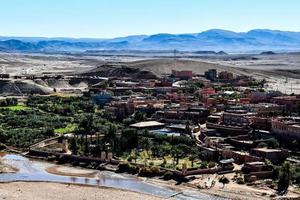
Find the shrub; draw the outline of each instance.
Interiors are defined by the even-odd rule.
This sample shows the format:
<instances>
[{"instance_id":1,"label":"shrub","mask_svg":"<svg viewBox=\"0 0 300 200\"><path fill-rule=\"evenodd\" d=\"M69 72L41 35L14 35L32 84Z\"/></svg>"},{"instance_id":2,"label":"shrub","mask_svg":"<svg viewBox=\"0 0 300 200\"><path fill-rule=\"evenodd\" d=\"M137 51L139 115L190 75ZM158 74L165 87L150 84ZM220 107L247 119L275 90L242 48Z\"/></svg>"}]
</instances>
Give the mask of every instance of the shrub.
<instances>
[{"instance_id":1,"label":"shrub","mask_svg":"<svg viewBox=\"0 0 300 200\"><path fill-rule=\"evenodd\" d=\"M165 180L171 180L173 177L173 173L169 171L168 171L164 173L163 178Z\"/></svg>"},{"instance_id":2,"label":"shrub","mask_svg":"<svg viewBox=\"0 0 300 200\"><path fill-rule=\"evenodd\" d=\"M265 143L263 142L261 142L256 146L259 148L264 148L269 146Z\"/></svg>"},{"instance_id":3,"label":"shrub","mask_svg":"<svg viewBox=\"0 0 300 200\"><path fill-rule=\"evenodd\" d=\"M220 180L218 181L224 185L229 183L230 182L228 178L224 176L223 176L219 179Z\"/></svg>"},{"instance_id":4,"label":"shrub","mask_svg":"<svg viewBox=\"0 0 300 200\"><path fill-rule=\"evenodd\" d=\"M208 168L212 168L216 166L216 163L212 161L208 163Z\"/></svg>"},{"instance_id":5,"label":"shrub","mask_svg":"<svg viewBox=\"0 0 300 200\"><path fill-rule=\"evenodd\" d=\"M242 177L237 177L236 181L238 185L239 184L245 184L244 178Z\"/></svg>"},{"instance_id":6,"label":"shrub","mask_svg":"<svg viewBox=\"0 0 300 200\"><path fill-rule=\"evenodd\" d=\"M127 158L128 163L129 162L132 162L133 158L130 154Z\"/></svg>"},{"instance_id":7,"label":"shrub","mask_svg":"<svg viewBox=\"0 0 300 200\"><path fill-rule=\"evenodd\" d=\"M5 145L2 143L0 143L0 150L2 150L6 149L6 145Z\"/></svg>"},{"instance_id":8,"label":"shrub","mask_svg":"<svg viewBox=\"0 0 300 200\"><path fill-rule=\"evenodd\" d=\"M148 177L152 177L160 174L160 169L158 167L154 167L148 168L149 167L144 167L139 170L139 175L141 176Z\"/></svg>"},{"instance_id":9,"label":"shrub","mask_svg":"<svg viewBox=\"0 0 300 200\"><path fill-rule=\"evenodd\" d=\"M206 161L203 161L202 163L201 161L200 168L203 169L207 168L208 164Z\"/></svg>"},{"instance_id":10,"label":"shrub","mask_svg":"<svg viewBox=\"0 0 300 200\"><path fill-rule=\"evenodd\" d=\"M128 172L126 173L137 174L140 170L141 169L137 166L132 165L128 163L121 163L118 165L118 169L117 172L121 173Z\"/></svg>"},{"instance_id":11,"label":"shrub","mask_svg":"<svg viewBox=\"0 0 300 200\"><path fill-rule=\"evenodd\" d=\"M272 189L275 189L276 185L276 184L272 182L269 187Z\"/></svg>"},{"instance_id":12,"label":"shrub","mask_svg":"<svg viewBox=\"0 0 300 200\"><path fill-rule=\"evenodd\" d=\"M118 168L118 170L117 171L121 173L128 172L130 167L130 164L128 163L119 163Z\"/></svg>"},{"instance_id":13,"label":"shrub","mask_svg":"<svg viewBox=\"0 0 300 200\"><path fill-rule=\"evenodd\" d=\"M160 169L157 167L151 167L151 172L155 175L159 175L160 173Z\"/></svg>"},{"instance_id":14,"label":"shrub","mask_svg":"<svg viewBox=\"0 0 300 200\"><path fill-rule=\"evenodd\" d=\"M144 167L140 169L139 172L139 176L149 177L152 176L152 172L150 168Z\"/></svg>"},{"instance_id":15,"label":"shrub","mask_svg":"<svg viewBox=\"0 0 300 200\"><path fill-rule=\"evenodd\" d=\"M138 166L130 165L129 167L129 171L128 172L132 174L136 174L139 173L140 168Z\"/></svg>"}]
</instances>

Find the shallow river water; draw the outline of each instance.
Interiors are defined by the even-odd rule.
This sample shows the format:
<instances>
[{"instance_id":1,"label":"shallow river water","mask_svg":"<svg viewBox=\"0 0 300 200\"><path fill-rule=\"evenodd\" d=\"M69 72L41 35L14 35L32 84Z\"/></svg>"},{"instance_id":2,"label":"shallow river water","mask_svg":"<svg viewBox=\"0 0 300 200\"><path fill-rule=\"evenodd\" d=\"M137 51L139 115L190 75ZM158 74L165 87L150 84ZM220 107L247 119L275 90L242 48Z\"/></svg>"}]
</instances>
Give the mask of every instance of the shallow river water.
<instances>
[{"instance_id":1,"label":"shallow river water","mask_svg":"<svg viewBox=\"0 0 300 200\"><path fill-rule=\"evenodd\" d=\"M99 171L95 178L91 178L68 176L64 176L51 174L46 171L47 168L55 166L59 166L52 163L36 160L32 160L24 157L20 155L12 154L7 154L3 156L4 162L20 170L15 173L4 173L0 174L0 182L25 181L43 181L48 182L71 183L90 185L101 186L124 189L157 196L167 198L172 196L176 199L183 199L181 200L189 199L194 200L192 199L211 200L223 200L223 198L207 195L197 191L188 190L180 191L155 185L148 183L136 178L124 176L124 175L106 171Z\"/></svg>"}]
</instances>

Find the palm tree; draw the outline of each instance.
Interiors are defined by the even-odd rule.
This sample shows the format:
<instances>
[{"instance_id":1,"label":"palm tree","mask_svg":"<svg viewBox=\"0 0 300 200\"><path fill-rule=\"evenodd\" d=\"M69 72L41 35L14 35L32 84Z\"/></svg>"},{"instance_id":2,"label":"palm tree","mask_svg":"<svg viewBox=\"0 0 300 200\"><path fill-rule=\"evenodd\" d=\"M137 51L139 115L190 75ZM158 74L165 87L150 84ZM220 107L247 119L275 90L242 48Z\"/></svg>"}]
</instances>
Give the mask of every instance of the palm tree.
<instances>
[{"instance_id":1,"label":"palm tree","mask_svg":"<svg viewBox=\"0 0 300 200\"><path fill-rule=\"evenodd\" d=\"M179 146L174 146L171 151L172 156L174 159L174 164L176 160L176 165L180 164L179 163L179 159L181 156L181 150L177 147Z\"/></svg>"},{"instance_id":2,"label":"palm tree","mask_svg":"<svg viewBox=\"0 0 300 200\"><path fill-rule=\"evenodd\" d=\"M141 145L143 149L145 149L147 153L148 153L152 145L152 140L150 138L144 137L143 137L140 142Z\"/></svg>"},{"instance_id":3,"label":"palm tree","mask_svg":"<svg viewBox=\"0 0 300 200\"><path fill-rule=\"evenodd\" d=\"M109 126L106 132L105 133L105 141L110 143L112 146L112 150L115 150L115 144L116 136L117 128L115 124L109 124Z\"/></svg>"},{"instance_id":4,"label":"palm tree","mask_svg":"<svg viewBox=\"0 0 300 200\"><path fill-rule=\"evenodd\" d=\"M94 119L92 114L87 114L89 115L84 116L82 120L81 119L79 126L82 134L83 133L85 136L85 142L84 149L84 153L86 156L89 152L88 141L88 135L91 135L92 133L93 127L93 123Z\"/></svg>"},{"instance_id":5,"label":"palm tree","mask_svg":"<svg viewBox=\"0 0 300 200\"><path fill-rule=\"evenodd\" d=\"M77 155L78 151L78 149L77 142L75 137L74 135L71 139L70 144L70 148L71 152L75 155Z\"/></svg>"},{"instance_id":6,"label":"palm tree","mask_svg":"<svg viewBox=\"0 0 300 200\"><path fill-rule=\"evenodd\" d=\"M194 167L194 162L197 158L198 157L194 154L192 154L189 156L189 160L191 161L191 167Z\"/></svg>"}]
</instances>

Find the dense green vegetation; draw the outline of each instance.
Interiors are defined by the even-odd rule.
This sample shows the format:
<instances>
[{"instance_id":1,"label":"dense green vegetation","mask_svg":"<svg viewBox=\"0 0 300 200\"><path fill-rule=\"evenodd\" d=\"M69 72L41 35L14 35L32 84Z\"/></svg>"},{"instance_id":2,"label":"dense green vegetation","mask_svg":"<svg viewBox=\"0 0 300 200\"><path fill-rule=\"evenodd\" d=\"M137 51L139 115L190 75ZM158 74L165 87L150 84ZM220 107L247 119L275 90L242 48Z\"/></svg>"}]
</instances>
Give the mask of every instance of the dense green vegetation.
<instances>
[{"instance_id":1,"label":"dense green vegetation","mask_svg":"<svg viewBox=\"0 0 300 200\"><path fill-rule=\"evenodd\" d=\"M23 148L25 148L44 139L55 136L55 134L62 134L75 131L80 120L85 114L95 112L94 104L89 99L81 97L68 97L46 96L33 96L29 97L26 105L18 104L17 100L8 98L0 102L0 142L12 146Z\"/></svg>"},{"instance_id":2,"label":"dense green vegetation","mask_svg":"<svg viewBox=\"0 0 300 200\"><path fill-rule=\"evenodd\" d=\"M0 99L0 107L11 106L16 106L18 104L18 100L15 98L3 98L5 99Z\"/></svg>"},{"instance_id":3,"label":"dense green vegetation","mask_svg":"<svg viewBox=\"0 0 300 200\"><path fill-rule=\"evenodd\" d=\"M2 109L0 112L0 125L1 123L0 132L0 138L1 142L11 146L22 147L27 147L32 144L41 140L54 136L54 129L65 126L66 123L68 123L69 119L49 113L45 113L37 110L28 109L24 110L13 110L9 109Z\"/></svg>"},{"instance_id":4,"label":"dense green vegetation","mask_svg":"<svg viewBox=\"0 0 300 200\"><path fill-rule=\"evenodd\" d=\"M147 168L138 170L140 174L146 176L157 173L156 167L177 169L181 169L184 164L189 168L206 168L215 166L213 162L208 163L197 147L193 139L188 136L170 136L151 133L147 131L139 131L127 127L132 123L145 120L144 113L137 112L133 118L124 119L122 123L113 121L109 118L105 118L105 114L91 102L89 98L83 97L36 96L32 96L27 99L26 103L18 104L18 101L10 100L5 100L3 106L0 110L0 141L4 144L21 148L26 148L35 143L47 138L68 133L75 133L69 140L69 148L73 154L77 155L94 156L100 157L102 151L110 151L118 158L131 163L144 164Z\"/></svg>"},{"instance_id":5,"label":"dense green vegetation","mask_svg":"<svg viewBox=\"0 0 300 200\"><path fill-rule=\"evenodd\" d=\"M91 100L87 98L83 97L64 97L54 96L44 97L38 96L34 96L29 98L27 102L27 106L45 111L46 112L54 113L60 115L67 116L71 116L76 115L82 113L94 113L95 107Z\"/></svg>"}]
</instances>

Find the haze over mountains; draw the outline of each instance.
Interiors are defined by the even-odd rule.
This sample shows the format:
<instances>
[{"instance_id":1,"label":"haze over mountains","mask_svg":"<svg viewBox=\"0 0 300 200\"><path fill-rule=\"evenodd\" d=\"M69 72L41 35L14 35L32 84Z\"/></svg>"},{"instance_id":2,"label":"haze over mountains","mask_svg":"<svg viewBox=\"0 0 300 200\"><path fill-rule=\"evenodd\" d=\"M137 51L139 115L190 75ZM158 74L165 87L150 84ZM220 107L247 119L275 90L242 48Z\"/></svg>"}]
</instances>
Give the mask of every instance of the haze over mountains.
<instances>
[{"instance_id":1,"label":"haze over mountains","mask_svg":"<svg viewBox=\"0 0 300 200\"><path fill-rule=\"evenodd\" d=\"M176 49L182 51L212 51L241 52L278 51L282 52L287 51L300 51L300 32L280 31L275 30L259 29L252 30L248 32L243 32L239 33L225 30L215 29L204 31L204 32L193 34L166 34L144 35L140 35L108 39L98 39L82 38L78 39L72 38L53 38L31 37L0 37L0 51L5 52L52 52L75 51L100 50L171 50Z\"/></svg>"}]
</instances>

